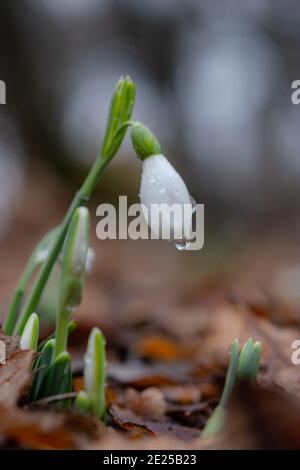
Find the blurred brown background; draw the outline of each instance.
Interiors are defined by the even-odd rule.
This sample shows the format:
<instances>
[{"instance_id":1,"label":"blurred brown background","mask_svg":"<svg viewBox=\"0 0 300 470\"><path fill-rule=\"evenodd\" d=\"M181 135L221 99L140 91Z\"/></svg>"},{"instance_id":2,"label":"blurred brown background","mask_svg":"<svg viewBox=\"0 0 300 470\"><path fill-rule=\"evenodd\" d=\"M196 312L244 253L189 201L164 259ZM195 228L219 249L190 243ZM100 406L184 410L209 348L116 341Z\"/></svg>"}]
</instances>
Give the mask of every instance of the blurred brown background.
<instances>
[{"instance_id":1,"label":"blurred brown background","mask_svg":"<svg viewBox=\"0 0 300 470\"><path fill-rule=\"evenodd\" d=\"M93 241L97 259L94 279L87 284L96 297L92 308L110 314L112 297L116 305L131 296L143 298L154 290L161 297L165 286L174 296L174 286L195 285L202 276L212 278L215 283L232 273L237 265L239 282L246 271L257 282L261 276L276 286L288 285L296 296L300 270L298 251L300 160L300 107L291 104L291 82L300 78L300 6L298 0L229 0L225 2L197 0L5 0L1 2L0 27L0 79L6 82L8 104L0 106L0 204L1 314L5 311L12 288L32 247L42 234L60 220L72 196L96 156L103 132L112 88L120 75L129 74L136 84L137 94L134 118L144 122L157 134L168 157L181 172L194 198L206 206L205 247L201 252L178 253L172 244L156 242L107 241ZM140 163L135 157L127 140L106 173L92 202L95 206L104 201L115 201L118 194L127 194L133 202L138 198ZM286 264L282 278L269 281L275 265L283 260Z\"/></svg>"}]
</instances>

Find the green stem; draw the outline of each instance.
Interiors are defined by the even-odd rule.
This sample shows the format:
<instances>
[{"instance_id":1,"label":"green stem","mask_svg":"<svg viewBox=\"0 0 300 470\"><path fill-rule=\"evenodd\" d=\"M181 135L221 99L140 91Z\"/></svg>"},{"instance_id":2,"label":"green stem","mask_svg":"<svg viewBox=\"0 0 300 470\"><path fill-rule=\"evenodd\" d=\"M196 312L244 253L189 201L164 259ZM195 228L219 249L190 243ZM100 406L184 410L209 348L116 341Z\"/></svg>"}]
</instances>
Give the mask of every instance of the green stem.
<instances>
[{"instance_id":1,"label":"green stem","mask_svg":"<svg viewBox=\"0 0 300 470\"><path fill-rule=\"evenodd\" d=\"M54 339L55 337L55 331L51 334L41 342L39 344L37 350L37 352L41 352L46 343L50 340ZM77 326L75 322L71 320L68 324L68 337L75 330Z\"/></svg>"},{"instance_id":2,"label":"green stem","mask_svg":"<svg viewBox=\"0 0 300 470\"><path fill-rule=\"evenodd\" d=\"M55 344L53 357L52 361L62 352L67 350L67 343L68 339L69 329L68 330L70 316L69 312L63 311L59 311L57 315L56 325L55 338Z\"/></svg>"},{"instance_id":3,"label":"green stem","mask_svg":"<svg viewBox=\"0 0 300 470\"><path fill-rule=\"evenodd\" d=\"M221 398L220 400L219 407L226 408L228 405L236 380L237 374L239 344L237 340L234 340L230 348L230 357L228 369L227 371L225 383Z\"/></svg>"},{"instance_id":4,"label":"green stem","mask_svg":"<svg viewBox=\"0 0 300 470\"><path fill-rule=\"evenodd\" d=\"M15 289L12 300L10 304L3 324L2 329L6 335L12 335L13 331L17 318L18 313L20 305L26 289L28 283L36 268L36 264L35 249L28 261L22 274Z\"/></svg>"},{"instance_id":5,"label":"green stem","mask_svg":"<svg viewBox=\"0 0 300 470\"><path fill-rule=\"evenodd\" d=\"M219 404L215 409L213 413L209 418L201 434L203 438L207 438L216 434L223 428L226 415L226 411L237 377L238 358L239 348L239 344L238 340L234 340L230 347L230 355L229 364L226 376L225 383L221 398Z\"/></svg>"},{"instance_id":6,"label":"green stem","mask_svg":"<svg viewBox=\"0 0 300 470\"><path fill-rule=\"evenodd\" d=\"M22 311L16 326L16 332L21 334L28 318L31 313L35 310L40 298L42 292L48 279L54 264L62 248L70 221L76 209L84 203L88 201L97 183L102 172L112 157L111 155L110 158L101 158L97 159L82 186L75 196L72 202L50 249L48 256L43 264Z\"/></svg>"}]
</instances>

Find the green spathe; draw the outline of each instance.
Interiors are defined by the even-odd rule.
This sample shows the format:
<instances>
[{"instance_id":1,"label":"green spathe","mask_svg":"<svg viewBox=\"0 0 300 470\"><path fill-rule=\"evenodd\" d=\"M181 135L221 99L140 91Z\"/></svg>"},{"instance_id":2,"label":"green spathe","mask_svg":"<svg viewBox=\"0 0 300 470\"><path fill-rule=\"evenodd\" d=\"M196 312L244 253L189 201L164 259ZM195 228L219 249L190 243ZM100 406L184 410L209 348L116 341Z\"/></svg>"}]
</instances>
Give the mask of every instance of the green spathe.
<instances>
[{"instance_id":1,"label":"green spathe","mask_svg":"<svg viewBox=\"0 0 300 470\"><path fill-rule=\"evenodd\" d=\"M129 76L121 77L116 86L114 94L111 101L106 130L101 149L101 155L107 155L112 147L116 153L120 146L124 137L126 130L126 126L123 125L130 119L135 99L135 88L133 83Z\"/></svg>"}]
</instances>

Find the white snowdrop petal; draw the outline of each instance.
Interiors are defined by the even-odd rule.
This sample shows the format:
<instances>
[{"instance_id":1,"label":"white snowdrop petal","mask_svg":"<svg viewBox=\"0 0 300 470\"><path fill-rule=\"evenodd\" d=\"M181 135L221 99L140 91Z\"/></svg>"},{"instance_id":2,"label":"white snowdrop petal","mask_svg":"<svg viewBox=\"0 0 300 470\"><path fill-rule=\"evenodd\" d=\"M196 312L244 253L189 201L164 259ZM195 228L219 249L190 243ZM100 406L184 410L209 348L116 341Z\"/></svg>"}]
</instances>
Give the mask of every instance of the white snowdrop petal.
<instances>
[{"instance_id":1,"label":"white snowdrop petal","mask_svg":"<svg viewBox=\"0 0 300 470\"><path fill-rule=\"evenodd\" d=\"M154 204L165 204L170 207L175 204L181 205L182 211L178 215L177 212L172 220L171 218L171 235L173 239L182 238L183 228L183 223L185 235L192 232L192 207L190 215L183 220L183 209L188 210L188 204L191 208L191 199L187 188L182 178L169 162L164 155L161 154L148 157L143 162L143 169L140 190L140 196L141 202L147 210L148 214L152 213L150 224L151 229L156 235L160 235L162 222L163 224L165 220L160 221L159 217L153 217L153 212L150 207Z\"/></svg>"},{"instance_id":2,"label":"white snowdrop petal","mask_svg":"<svg viewBox=\"0 0 300 470\"><path fill-rule=\"evenodd\" d=\"M36 313L32 313L34 314L31 314L25 325L23 332L20 338L20 349L23 350L30 349L35 350L36 348L38 338L39 322L38 317Z\"/></svg>"},{"instance_id":3,"label":"white snowdrop petal","mask_svg":"<svg viewBox=\"0 0 300 470\"><path fill-rule=\"evenodd\" d=\"M183 204L190 204L190 196L186 186L183 180L179 174L164 156L161 154L146 158L143 162L143 169L141 186L140 191L141 200L146 206L155 203L162 204L160 203L172 204L176 203Z\"/></svg>"}]
</instances>

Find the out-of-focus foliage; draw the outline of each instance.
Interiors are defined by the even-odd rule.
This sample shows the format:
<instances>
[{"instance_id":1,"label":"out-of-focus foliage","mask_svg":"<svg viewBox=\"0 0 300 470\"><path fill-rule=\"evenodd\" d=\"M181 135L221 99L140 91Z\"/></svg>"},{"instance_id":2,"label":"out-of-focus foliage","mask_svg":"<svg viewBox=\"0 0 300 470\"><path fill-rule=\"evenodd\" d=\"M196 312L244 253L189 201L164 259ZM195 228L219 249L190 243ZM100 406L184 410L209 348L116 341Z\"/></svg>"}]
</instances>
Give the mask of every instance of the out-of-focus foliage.
<instances>
[{"instance_id":1,"label":"out-of-focus foliage","mask_svg":"<svg viewBox=\"0 0 300 470\"><path fill-rule=\"evenodd\" d=\"M299 6L297 0L286 2L265 0L229 1L220 4L216 1L144 0L76 0L46 1L28 0L21 9L16 2L4 2L1 7L0 30L0 78L7 84L7 104L0 107L0 125L2 129L0 140L0 232L4 230L8 215L7 207L14 203L22 182L23 163L27 158L48 159L71 181L93 161L98 150L99 135L103 134L111 84L121 73L129 73L134 79L139 89L135 118L147 123L154 133L159 132L163 147L178 163L196 199L210 203L211 214L230 216L234 214L263 216L267 213L278 215L298 210L300 170L299 158L300 146L298 131L300 124L300 109L291 103L291 83L298 78L298 60L300 49ZM128 143L124 146L122 157L116 161L109 175L124 193L124 180L132 179L132 196L136 195L139 163L132 157Z\"/></svg>"}]
</instances>

